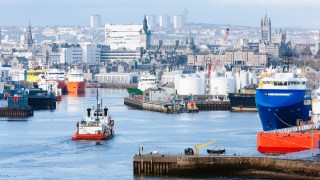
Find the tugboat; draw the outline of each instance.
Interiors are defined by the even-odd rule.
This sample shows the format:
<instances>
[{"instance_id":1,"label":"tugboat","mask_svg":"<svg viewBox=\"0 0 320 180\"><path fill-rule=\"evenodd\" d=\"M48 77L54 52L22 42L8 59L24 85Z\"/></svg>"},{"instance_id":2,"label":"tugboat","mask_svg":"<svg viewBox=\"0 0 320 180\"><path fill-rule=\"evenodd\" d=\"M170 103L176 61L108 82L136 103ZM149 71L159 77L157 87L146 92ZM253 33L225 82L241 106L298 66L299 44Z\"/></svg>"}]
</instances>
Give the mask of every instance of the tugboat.
<instances>
[{"instance_id":1,"label":"tugboat","mask_svg":"<svg viewBox=\"0 0 320 180\"><path fill-rule=\"evenodd\" d=\"M99 96L98 91L97 89L97 106L92 108L93 109L89 108L87 110L87 114L83 116L83 118L79 123L78 121L77 126L76 133L73 135L72 140L93 140L97 141L109 139L113 136L114 132L113 130L114 124L114 120L112 120L108 113L108 109L105 107L103 110L102 105L102 100L100 101L101 105L98 100Z\"/></svg>"}]
</instances>

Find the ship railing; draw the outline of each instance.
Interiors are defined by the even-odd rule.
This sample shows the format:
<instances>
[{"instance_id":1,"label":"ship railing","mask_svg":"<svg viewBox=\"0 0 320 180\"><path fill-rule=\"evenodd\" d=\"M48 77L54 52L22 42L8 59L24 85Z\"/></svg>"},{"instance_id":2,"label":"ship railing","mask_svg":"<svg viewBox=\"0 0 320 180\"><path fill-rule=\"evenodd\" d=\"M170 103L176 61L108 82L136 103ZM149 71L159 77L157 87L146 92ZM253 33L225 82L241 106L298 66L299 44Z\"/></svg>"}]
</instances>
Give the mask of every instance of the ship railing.
<instances>
[{"instance_id":1,"label":"ship railing","mask_svg":"<svg viewBox=\"0 0 320 180\"><path fill-rule=\"evenodd\" d=\"M267 132L273 132L288 133L296 132L305 131L309 130L320 129L320 124L318 123L313 123L315 124L311 124L305 125L297 126L286 128L279 129L270 131Z\"/></svg>"},{"instance_id":2,"label":"ship railing","mask_svg":"<svg viewBox=\"0 0 320 180\"><path fill-rule=\"evenodd\" d=\"M80 120L80 125L83 127L98 127L102 125L102 123L100 122L88 121L82 120L81 122Z\"/></svg>"}]
</instances>

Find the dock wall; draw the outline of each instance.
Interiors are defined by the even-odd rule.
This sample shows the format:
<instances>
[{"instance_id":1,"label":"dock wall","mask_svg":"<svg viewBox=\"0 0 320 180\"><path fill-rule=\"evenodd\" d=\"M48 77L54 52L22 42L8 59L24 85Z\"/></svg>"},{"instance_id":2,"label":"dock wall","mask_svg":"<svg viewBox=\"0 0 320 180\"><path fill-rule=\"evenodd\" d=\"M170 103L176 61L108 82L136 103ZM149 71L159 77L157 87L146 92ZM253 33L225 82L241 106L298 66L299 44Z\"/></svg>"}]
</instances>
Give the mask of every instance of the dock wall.
<instances>
[{"instance_id":1,"label":"dock wall","mask_svg":"<svg viewBox=\"0 0 320 180\"><path fill-rule=\"evenodd\" d=\"M124 100L124 104L131 107L138 109L143 110L143 105L142 101L137 100L129 98L130 97L125 97Z\"/></svg>"},{"instance_id":2,"label":"dock wall","mask_svg":"<svg viewBox=\"0 0 320 180\"><path fill-rule=\"evenodd\" d=\"M161 155L145 155L143 156L134 156L133 163L133 170L135 175L140 176L162 176L185 177L243 177L264 178L291 179L289 178L300 179L313 179L316 177L320 177L320 163L314 162L301 161L262 157L250 157L228 156L207 156L203 157L197 156L183 156Z\"/></svg>"},{"instance_id":3,"label":"dock wall","mask_svg":"<svg viewBox=\"0 0 320 180\"><path fill-rule=\"evenodd\" d=\"M26 117L33 116L34 111L33 108L29 107L4 107L0 108L0 117Z\"/></svg>"}]
</instances>

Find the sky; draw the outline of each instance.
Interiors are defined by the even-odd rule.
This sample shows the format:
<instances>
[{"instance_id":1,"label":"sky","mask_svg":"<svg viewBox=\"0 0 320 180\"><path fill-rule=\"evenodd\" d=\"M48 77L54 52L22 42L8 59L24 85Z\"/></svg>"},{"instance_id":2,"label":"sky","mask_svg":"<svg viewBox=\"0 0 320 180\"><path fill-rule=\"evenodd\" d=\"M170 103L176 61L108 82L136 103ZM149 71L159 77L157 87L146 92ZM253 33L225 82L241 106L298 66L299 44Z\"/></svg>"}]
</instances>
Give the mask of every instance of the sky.
<instances>
[{"instance_id":1,"label":"sky","mask_svg":"<svg viewBox=\"0 0 320 180\"><path fill-rule=\"evenodd\" d=\"M320 0L1 0L0 5L0 26L27 26L30 18L32 26L50 26L61 25L59 26L89 25L90 16L94 14L100 14L102 18L102 24L109 23L127 23L125 24L137 23L141 24L144 15L170 15L173 23L173 15L183 14L186 8L188 15L187 22L201 23L224 24L251 26L258 27L266 12L271 19L273 27L290 27L313 28L320 28Z\"/></svg>"}]
</instances>

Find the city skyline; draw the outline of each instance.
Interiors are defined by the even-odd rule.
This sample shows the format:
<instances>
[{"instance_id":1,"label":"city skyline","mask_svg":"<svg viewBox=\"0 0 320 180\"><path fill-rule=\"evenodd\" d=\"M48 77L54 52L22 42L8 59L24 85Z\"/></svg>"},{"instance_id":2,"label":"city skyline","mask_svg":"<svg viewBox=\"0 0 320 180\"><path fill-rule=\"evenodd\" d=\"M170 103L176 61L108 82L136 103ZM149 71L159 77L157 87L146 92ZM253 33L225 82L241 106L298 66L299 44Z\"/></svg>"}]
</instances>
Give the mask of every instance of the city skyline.
<instances>
[{"instance_id":1,"label":"city skyline","mask_svg":"<svg viewBox=\"0 0 320 180\"><path fill-rule=\"evenodd\" d=\"M258 27L266 12L271 19L273 27L294 27L319 28L320 26L317 19L320 15L318 10L320 6L320 2L316 0L304 0L303 2L295 0L284 0L280 1L272 0L211 0L186 1L180 0L173 1L167 0L150 2L145 0L136 1L122 0L115 1L111 0L107 2L103 0L80 1L74 0L68 0L66 1L60 0L45 2L38 0L14 0L1 3L3 8L0 12L0 26L27 26L29 18L33 26L52 26L56 25L65 26L72 26L76 25L89 26L90 16L97 14L101 15L101 24L112 23L125 23L142 24L144 14L161 15L167 15L171 16L170 22L173 23L173 16L181 14L187 9L188 15L187 22L219 24L228 24L250 26ZM159 23L158 17L156 22Z\"/></svg>"}]
</instances>

